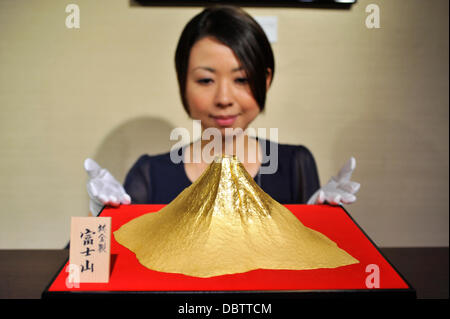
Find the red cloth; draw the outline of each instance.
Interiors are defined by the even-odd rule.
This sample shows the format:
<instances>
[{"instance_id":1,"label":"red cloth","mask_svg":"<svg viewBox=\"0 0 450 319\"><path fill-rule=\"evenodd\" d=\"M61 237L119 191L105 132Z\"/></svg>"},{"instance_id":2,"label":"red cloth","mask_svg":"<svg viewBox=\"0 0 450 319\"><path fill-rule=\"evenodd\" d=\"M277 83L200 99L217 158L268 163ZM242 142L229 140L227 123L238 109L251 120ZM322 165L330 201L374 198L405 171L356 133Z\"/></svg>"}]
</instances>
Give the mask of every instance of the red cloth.
<instances>
[{"instance_id":1,"label":"red cloth","mask_svg":"<svg viewBox=\"0 0 450 319\"><path fill-rule=\"evenodd\" d=\"M112 257L110 283L81 283L79 288L67 288L65 282L67 275L66 264L49 288L48 291L234 291L245 290L249 291L258 290L268 291L273 290L331 290L366 289L366 278L372 273L365 270L368 265L374 264L379 267L380 289L405 289L409 288L407 284L386 260L341 207L334 207L322 205L285 205L304 225L322 233L335 242L352 256L360 261L360 263L333 269L295 270L270 270L260 269L242 273L205 278L190 277L185 275L160 272L149 270L140 264L133 253L116 242L113 235L111 241L111 251ZM124 205L118 208L106 208L100 216L112 216L112 232L132 219L146 213L159 211L164 205Z\"/></svg>"}]
</instances>

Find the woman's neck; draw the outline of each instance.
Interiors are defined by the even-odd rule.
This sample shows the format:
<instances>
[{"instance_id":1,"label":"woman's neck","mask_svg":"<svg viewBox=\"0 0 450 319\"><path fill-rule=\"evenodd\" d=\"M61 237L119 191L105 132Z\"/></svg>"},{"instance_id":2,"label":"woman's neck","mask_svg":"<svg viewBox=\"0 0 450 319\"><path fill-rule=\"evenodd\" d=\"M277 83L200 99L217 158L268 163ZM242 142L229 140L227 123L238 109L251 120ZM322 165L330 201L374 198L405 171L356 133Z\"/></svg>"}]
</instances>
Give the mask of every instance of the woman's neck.
<instances>
[{"instance_id":1,"label":"woman's neck","mask_svg":"<svg viewBox=\"0 0 450 319\"><path fill-rule=\"evenodd\" d=\"M230 155L236 155L239 160L250 175L254 178L257 174L261 165L262 159L262 150L259 144L258 140L247 135L242 135L232 139L216 140L198 140L192 143L186 148L186 152L184 154L184 166L186 174L189 180L193 182L198 178L209 165L214 160L215 156Z\"/></svg>"},{"instance_id":2,"label":"woman's neck","mask_svg":"<svg viewBox=\"0 0 450 319\"><path fill-rule=\"evenodd\" d=\"M243 163L252 162L251 160L253 155L258 154L258 144L254 138L250 137L244 133L239 133L241 134L232 135L224 137L207 140L201 140L201 147L203 156L206 157L210 156L212 159L216 156L229 155L233 155L237 156L239 160ZM253 159L253 163L257 160Z\"/></svg>"},{"instance_id":3,"label":"woman's neck","mask_svg":"<svg viewBox=\"0 0 450 319\"><path fill-rule=\"evenodd\" d=\"M217 136L209 139L200 139L192 143L189 148L190 150L188 156L184 159L189 160L193 163L199 163L210 164L216 156L229 155L234 155L243 163L253 164L260 163L262 154L258 141L254 138L247 135L248 134L241 133L236 135L218 138Z\"/></svg>"}]
</instances>

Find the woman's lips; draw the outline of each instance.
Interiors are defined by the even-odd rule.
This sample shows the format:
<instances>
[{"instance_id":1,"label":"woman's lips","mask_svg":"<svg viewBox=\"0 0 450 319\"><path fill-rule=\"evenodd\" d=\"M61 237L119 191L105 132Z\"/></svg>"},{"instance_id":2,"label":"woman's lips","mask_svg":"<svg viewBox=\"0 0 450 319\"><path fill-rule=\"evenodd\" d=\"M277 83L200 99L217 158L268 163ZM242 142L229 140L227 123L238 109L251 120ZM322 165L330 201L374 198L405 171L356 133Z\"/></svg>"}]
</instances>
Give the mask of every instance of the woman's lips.
<instances>
[{"instance_id":1,"label":"woman's lips","mask_svg":"<svg viewBox=\"0 0 450 319\"><path fill-rule=\"evenodd\" d=\"M213 118L219 126L230 126L234 123L237 118L237 115L233 115L235 116L212 116Z\"/></svg>"}]
</instances>

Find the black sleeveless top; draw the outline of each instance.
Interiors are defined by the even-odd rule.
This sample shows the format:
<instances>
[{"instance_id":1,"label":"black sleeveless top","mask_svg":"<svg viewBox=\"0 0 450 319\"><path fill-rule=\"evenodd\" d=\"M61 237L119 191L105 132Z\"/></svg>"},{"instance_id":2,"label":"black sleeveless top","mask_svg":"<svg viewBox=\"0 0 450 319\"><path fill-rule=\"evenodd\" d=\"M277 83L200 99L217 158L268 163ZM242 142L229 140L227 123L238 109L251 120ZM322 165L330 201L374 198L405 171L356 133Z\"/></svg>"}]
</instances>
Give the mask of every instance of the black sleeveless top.
<instances>
[{"instance_id":1,"label":"black sleeveless top","mask_svg":"<svg viewBox=\"0 0 450 319\"><path fill-rule=\"evenodd\" d=\"M313 193L320 188L320 184L314 157L306 147L299 145L278 144L267 140L259 139L263 155L262 166L254 179L257 184L268 194L277 201L283 204L305 204ZM132 167L126 177L124 185L125 191L130 195L133 204L168 204L187 187L192 184L186 174L183 162L175 163L171 160L171 152L151 156L143 154ZM271 174L264 173L262 167L268 169L270 165L274 165L273 159L270 155L276 148L278 152L277 170ZM182 159L182 147L173 151Z\"/></svg>"}]
</instances>

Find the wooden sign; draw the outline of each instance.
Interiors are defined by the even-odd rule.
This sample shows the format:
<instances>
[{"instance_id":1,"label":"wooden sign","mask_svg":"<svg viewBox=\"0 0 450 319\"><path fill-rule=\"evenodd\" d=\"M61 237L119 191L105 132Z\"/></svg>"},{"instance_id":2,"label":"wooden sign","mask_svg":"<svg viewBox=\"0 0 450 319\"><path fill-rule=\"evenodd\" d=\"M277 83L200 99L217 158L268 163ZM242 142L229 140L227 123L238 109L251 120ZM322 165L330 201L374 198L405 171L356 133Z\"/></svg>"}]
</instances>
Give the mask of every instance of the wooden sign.
<instances>
[{"instance_id":1,"label":"wooden sign","mask_svg":"<svg viewBox=\"0 0 450 319\"><path fill-rule=\"evenodd\" d=\"M110 268L111 217L72 217L71 224L71 233L70 248L69 267L65 270L69 273L65 284L79 287L78 283L104 283L109 282Z\"/></svg>"}]
</instances>

